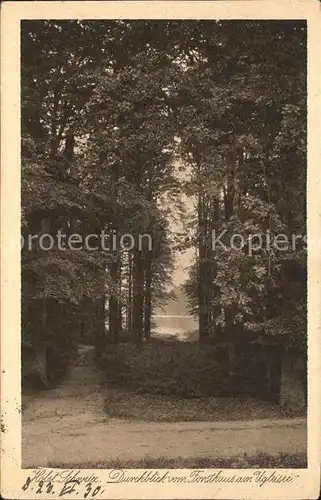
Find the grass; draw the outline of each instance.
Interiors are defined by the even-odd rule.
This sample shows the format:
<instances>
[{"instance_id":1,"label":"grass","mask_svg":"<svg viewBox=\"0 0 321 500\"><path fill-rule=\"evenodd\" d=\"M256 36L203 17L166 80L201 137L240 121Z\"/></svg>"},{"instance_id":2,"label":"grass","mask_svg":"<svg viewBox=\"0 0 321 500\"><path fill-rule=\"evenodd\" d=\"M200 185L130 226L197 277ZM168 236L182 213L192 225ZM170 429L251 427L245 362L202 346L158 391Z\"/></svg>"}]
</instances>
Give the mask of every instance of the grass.
<instances>
[{"instance_id":1,"label":"grass","mask_svg":"<svg viewBox=\"0 0 321 500\"><path fill-rule=\"evenodd\" d=\"M242 456L236 456L229 458L186 458L180 457L171 459L171 458L162 457L156 458L147 456L140 460L124 460L118 459L109 461L94 463L95 462L76 463L72 465L68 464L52 462L48 464L48 467L57 468L71 468L80 469L84 468L97 469L112 469L116 468L129 469L186 469L235 469L250 468L254 469L283 468L307 468L307 458L305 454L286 454L282 453L276 456L261 453L253 456L248 456L245 454Z\"/></svg>"}]
</instances>

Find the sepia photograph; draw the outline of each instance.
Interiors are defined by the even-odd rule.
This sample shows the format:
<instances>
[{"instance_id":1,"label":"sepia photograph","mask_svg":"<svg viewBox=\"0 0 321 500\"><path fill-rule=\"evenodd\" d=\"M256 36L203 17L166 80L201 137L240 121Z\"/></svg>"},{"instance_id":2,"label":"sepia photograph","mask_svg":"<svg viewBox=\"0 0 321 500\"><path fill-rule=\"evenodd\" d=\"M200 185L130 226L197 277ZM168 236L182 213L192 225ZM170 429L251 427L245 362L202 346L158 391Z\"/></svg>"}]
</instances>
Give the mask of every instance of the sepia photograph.
<instances>
[{"instance_id":1,"label":"sepia photograph","mask_svg":"<svg viewBox=\"0 0 321 500\"><path fill-rule=\"evenodd\" d=\"M150 499L317 499L320 487L320 403L321 357L320 353L321 242L320 168L321 60L317 52L321 42L319 2L289 0L281 5L272 0L228 1L128 1L6 2L2 8L1 113L1 497L8 499Z\"/></svg>"},{"instance_id":2,"label":"sepia photograph","mask_svg":"<svg viewBox=\"0 0 321 500\"><path fill-rule=\"evenodd\" d=\"M191 20L25 20L21 22L21 262L22 284L22 462L24 467L95 468L303 468L307 466L306 410L307 396L307 269L306 234L307 116L307 26L305 21Z\"/></svg>"}]
</instances>

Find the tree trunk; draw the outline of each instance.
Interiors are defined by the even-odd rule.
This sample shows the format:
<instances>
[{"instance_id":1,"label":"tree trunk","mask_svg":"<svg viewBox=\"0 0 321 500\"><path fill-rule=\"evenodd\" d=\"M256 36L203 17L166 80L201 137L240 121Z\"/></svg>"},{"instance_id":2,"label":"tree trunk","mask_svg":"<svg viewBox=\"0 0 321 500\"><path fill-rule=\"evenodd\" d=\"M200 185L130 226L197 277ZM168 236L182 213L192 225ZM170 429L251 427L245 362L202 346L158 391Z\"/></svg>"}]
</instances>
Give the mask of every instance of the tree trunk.
<instances>
[{"instance_id":1,"label":"tree trunk","mask_svg":"<svg viewBox=\"0 0 321 500\"><path fill-rule=\"evenodd\" d=\"M132 258L132 254L128 252L128 284L127 301L126 322L126 328L129 333L132 329L132 293L133 293L132 289L133 271Z\"/></svg>"},{"instance_id":2,"label":"tree trunk","mask_svg":"<svg viewBox=\"0 0 321 500\"><path fill-rule=\"evenodd\" d=\"M119 340L120 324L119 317L120 319L119 302L118 292L119 290L119 260L109 263L109 274L111 282L111 290L109 300L109 332L111 339L112 343L117 344Z\"/></svg>"},{"instance_id":3,"label":"tree trunk","mask_svg":"<svg viewBox=\"0 0 321 500\"><path fill-rule=\"evenodd\" d=\"M94 314L95 322L96 323L94 327L95 331L95 356L96 360L100 359L105 351L106 340L105 323L105 297L102 297L97 300L92 309L92 314Z\"/></svg>"},{"instance_id":4,"label":"tree trunk","mask_svg":"<svg viewBox=\"0 0 321 500\"><path fill-rule=\"evenodd\" d=\"M145 273L144 301L144 334L145 340L149 338L151 334L151 324L152 302L152 273L151 262L150 257L148 259L146 272Z\"/></svg>"},{"instance_id":5,"label":"tree trunk","mask_svg":"<svg viewBox=\"0 0 321 500\"><path fill-rule=\"evenodd\" d=\"M279 396L280 404L285 408L292 410L303 410L306 405L305 383L306 377L306 365L304 356L294 353L284 351L282 357L280 391Z\"/></svg>"},{"instance_id":6,"label":"tree trunk","mask_svg":"<svg viewBox=\"0 0 321 500\"><path fill-rule=\"evenodd\" d=\"M208 289L206 285L208 276L207 256L207 245L206 222L205 203L203 198L201 198L201 194L199 194L198 209L198 226L199 230L198 257L198 304L199 326L199 337L201 341L209 337L209 321L208 306L209 302L208 297Z\"/></svg>"},{"instance_id":7,"label":"tree trunk","mask_svg":"<svg viewBox=\"0 0 321 500\"><path fill-rule=\"evenodd\" d=\"M142 258L142 254L140 251L136 250L134 254L133 273L133 330L137 348L142 348L143 342L143 318L144 296L144 272Z\"/></svg>"},{"instance_id":8,"label":"tree trunk","mask_svg":"<svg viewBox=\"0 0 321 500\"><path fill-rule=\"evenodd\" d=\"M118 269L118 273L117 280L118 284L117 291L117 300L118 304L117 313L117 330L116 328L117 334L117 341L119 340L119 336L121 331L122 331L122 283L122 264L121 255L119 256Z\"/></svg>"}]
</instances>

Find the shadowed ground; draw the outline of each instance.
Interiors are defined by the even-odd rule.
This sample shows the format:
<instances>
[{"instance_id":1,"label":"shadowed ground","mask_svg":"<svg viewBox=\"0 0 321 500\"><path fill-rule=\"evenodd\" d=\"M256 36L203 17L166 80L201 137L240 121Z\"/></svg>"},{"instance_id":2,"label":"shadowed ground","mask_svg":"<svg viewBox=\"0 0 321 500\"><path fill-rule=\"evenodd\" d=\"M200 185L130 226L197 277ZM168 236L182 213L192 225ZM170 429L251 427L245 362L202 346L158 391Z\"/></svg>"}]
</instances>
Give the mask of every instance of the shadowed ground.
<instances>
[{"instance_id":1,"label":"shadowed ground","mask_svg":"<svg viewBox=\"0 0 321 500\"><path fill-rule=\"evenodd\" d=\"M68 377L55 389L24 396L23 401L23 428L22 459L23 467L44 466L51 465L69 467L78 465L92 467L101 462L124 461L128 460L137 461L142 460L146 457L164 457L168 459L207 457L217 457L224 458L247 454L252 455L262 452L273 455L281 453L292 454L306 454L306 423L304 418L291 419L217 422L142 422L128 419L112 418L108 416L108 390L102 384L104 374L98 372L87 349L82 347L83 353L79 359L78 366L73 367Z\"/></svg>"}]
</instances>

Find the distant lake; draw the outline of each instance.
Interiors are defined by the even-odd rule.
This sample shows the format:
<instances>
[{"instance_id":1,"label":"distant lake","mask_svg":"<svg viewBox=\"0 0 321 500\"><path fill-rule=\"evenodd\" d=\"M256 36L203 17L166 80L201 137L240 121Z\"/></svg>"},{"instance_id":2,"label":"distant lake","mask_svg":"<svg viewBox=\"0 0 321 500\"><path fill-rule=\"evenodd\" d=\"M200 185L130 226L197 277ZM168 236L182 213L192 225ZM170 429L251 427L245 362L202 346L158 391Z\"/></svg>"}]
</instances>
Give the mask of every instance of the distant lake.
<instances>
[{"instance_id":1,"label":"distant lake","mask_svg":"<svg viewBox=\"0 0 321 500\"><path fill-rule=\"evenodd\" d=\"M166 338L164 337L176 338L177 340L186 341L197 339L197 333L193 333L198 329L198 323L196 319L191 316L187 315L154 315L152 319L154 324L153 333L153 338Z\"/></svg>"}]
</instances>

